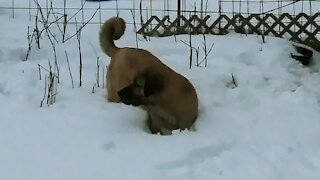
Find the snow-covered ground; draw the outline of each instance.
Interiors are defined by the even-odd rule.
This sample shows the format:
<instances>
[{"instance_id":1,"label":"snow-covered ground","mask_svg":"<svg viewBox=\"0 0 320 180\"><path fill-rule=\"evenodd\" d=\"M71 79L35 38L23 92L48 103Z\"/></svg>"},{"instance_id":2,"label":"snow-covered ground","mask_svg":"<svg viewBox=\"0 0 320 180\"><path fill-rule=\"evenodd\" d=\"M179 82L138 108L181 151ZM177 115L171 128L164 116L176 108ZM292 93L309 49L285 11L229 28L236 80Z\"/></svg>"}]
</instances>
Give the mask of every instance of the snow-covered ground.
<instances>
[{"instance_id":1,"label":"snow-covered ground","mask_svg":"<svg viewBox=\"0 0 320 180\"><path fill-rule=\"evenodd\" d=\"M98 42L99 25L88 25L83 29L81 37L83 61L83 86L79 88L79 58L77 40L73 39L64 44L60 43L56 45L58 66L60 67L60 82L57 87L56 101L53 105L40 107L45 91L45 80L46 70L41 69L41 81L39 77L38 64L49 70L49 61L54 64L53 50L47 38L43 37L40 50L33 48L28 60L23 62L28 48L27 35L28 26L34 26L34 21L28 21L28 11L16 10L14 20L10 9L0 9L1 30L0 41L0 180L7 180L145 180L174 180L178 179L201 180L320 180L320 68L319 61L320 57L317 52L313 59L315 63L310 67L304 67L290 57L290 53L295 51L291 44L283 39L267 37L265 43L255 35L247 36L232 34L225 36L206 36L208 48L214 43L213 49L209 55L207 67L193 67L189 70L189 48L181 41L188 41L188 36L153 38L147 42L139 35L139 47L148 50L160 58L163 62L188 78L195 85L200 101L200 112L195 131L174 132L172 136L151 135L145 126L145 113L138 108L107 102L105 98L106 90L98 86L92 94L92 89L96 82L97 66L97 56L99 56L100 72L100 84L102 85L102 71L110 59L101 52ZM132 25L128 25L126 33L116 44L120 46L136 47L136 40ZM203 36L192 36L193 45L200 48L200 61L203 57ZM67 51L75 85L72 89L65 51ZM67 4L79 7L79 1L71 0ZM10 1L0 0L0 6L10 5ZM129 6L127 1L119 1L119 7ZM115 11L103 16L103 20L115 15ZM105 7L115 6L115 2L104 2ZM128 13L123 18L132 22L132 16ZM16 5L27 6L28 2L16 2ZM232 74L237 82L236 88L232 83ZM54 33L60 34L58 30L53 28ZM63 0L55 1L59 6ZM69 36L74 32L70 27Z\"/></svg>"}]
</instances>

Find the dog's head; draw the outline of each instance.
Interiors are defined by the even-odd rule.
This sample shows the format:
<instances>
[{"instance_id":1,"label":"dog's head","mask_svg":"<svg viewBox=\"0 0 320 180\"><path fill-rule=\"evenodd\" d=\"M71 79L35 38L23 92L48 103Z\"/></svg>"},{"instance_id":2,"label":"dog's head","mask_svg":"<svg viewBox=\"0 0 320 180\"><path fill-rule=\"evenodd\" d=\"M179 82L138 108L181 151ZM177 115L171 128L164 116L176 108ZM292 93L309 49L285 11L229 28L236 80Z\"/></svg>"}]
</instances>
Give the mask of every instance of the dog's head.
<instances>
[{"instance_id":1,"label":"dog's head","mask_svg":"<svg viewBox=\"0 0 320 180\"><path fill-rule=\"evenodd\" d=\"M139 75L135 78L133 83L124 88L118 92L118 94L121 100L124 104L129 105L137 106L146 104L153 96L160 94L163 88L164 82L163 77L160 73L150 72L147 71Z\"/></svg>"}]
</instances>

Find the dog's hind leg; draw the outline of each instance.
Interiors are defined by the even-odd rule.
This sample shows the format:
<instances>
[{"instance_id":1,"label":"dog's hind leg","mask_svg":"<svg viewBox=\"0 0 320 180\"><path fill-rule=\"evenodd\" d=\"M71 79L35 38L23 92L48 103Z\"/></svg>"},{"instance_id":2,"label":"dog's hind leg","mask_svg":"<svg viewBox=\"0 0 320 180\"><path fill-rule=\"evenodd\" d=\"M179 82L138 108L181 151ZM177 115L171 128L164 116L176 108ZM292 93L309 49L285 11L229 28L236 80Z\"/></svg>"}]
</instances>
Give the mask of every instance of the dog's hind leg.
<instances>
[{"instance_id":1,"label":"dog's hind leg","mask_svg":"<svg viewBox=\"0 0 320 180\"><path fill-rule=\"evenodd\" d=\"M108 69L106 77L107 91L107 100L110 102L117 102L117 103L121 102L120 98L117 93L117 91L115 91L112 84L111 71L111 66L109 66Z\"/></svg>"},{"instance_id":2,"label":"dog's hind leg","mask_svg":"<svg viewBox=\"0 0 320 180\"><path fill-rule=\"evenodd\" d=\"M116 91L113 91L115 90L111 87L107 86L107 99L109 102L113 102L120 103L121 101L121 100Z\"/></svg>"},{"instance_id":3,"label":"dog's hind leg","mask_svg":"<svg viewBox=\"0 0 320 180\"><path fill-rule=\"evenodd\" d=\"M111 91L112 92L108 91L107 100L110 102L120 103L121 101L119 97L116 97L116 95L111 95L115 93L111 93L113 92Z\"/></svg>"},{"instance_id":4,"label":"dog's hind leg","mask_svg":"<svg viewBox=\"0 0 320 180\"><path fill-rule=\"evenodd\" d=\"M107 85L107 100L110 102L114 102L119 103L121 102L120 98L117 93L112 87L112 86Z\"/></svg>"}]
</instances>

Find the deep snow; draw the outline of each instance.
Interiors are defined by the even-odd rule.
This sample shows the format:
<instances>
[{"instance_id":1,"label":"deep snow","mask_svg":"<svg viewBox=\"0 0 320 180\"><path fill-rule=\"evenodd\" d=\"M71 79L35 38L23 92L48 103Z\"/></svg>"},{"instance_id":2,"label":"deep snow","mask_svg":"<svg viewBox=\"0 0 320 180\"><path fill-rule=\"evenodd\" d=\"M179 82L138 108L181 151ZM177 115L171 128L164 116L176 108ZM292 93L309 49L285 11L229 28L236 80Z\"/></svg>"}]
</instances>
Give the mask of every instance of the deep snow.
<instances>
[{"instance_id":1,"label":"deep snow","mask_svg":"<svg viewBox=\"0 0 320 180\"><path fill-rule=\"evenodd\" d=\"M139 47L148 50L160 58L163 62L188 78L195 85L200 101L200 113L196 125L196 131L175 132L170 136L150 135L144 124L145 115L142 110L129 106L107 102L105 98L106 90L102 88L95 88L95 93L91 92L96 80L96 57L100 56L100 80L102 85L102 70L109 60L100 50L98 42L99 25L89 25L84 28L82 35L83 73L83 86L79 89L79 60L76 41L72 40L65 44L57 44L58 60L61 74L56 103L50 106L39 107L44 93L44 79L39 80L38 64L48 68L48 60L54 60L50 43L45 37L42 41L42 47L39 51L34 47L28 61L23 61L27 48L27 25L34 25L33 21L28 21L28 11L16 11L16 17L12 19L10 10L3 8L0 12L0 19L2 23L0 41L0 179L7 180L72 180L89 179L98 180L113 179L122 180L179 179L202 180L222 179L255 180L318 180L320 176L320 91L319 54L315 53L313 67L304 67L290 57L290 53L295 51L291 44L283 39L268 37L263 45L261 37L253 35L247 36L235 34L224 36L206 36L208 47L214 42L213 48L208 58L208 67L193 67L189 70L189 48L179 40L187 41L189 36L177 36L177 42L174 37L154 38L147 42L139 35ZM116 44L120 46L136 47L133 26L128 25L126 33ZM68 52L75 85L72 89L64 51ZM192 36L193 44L202 48L203 36ZM79 6L79 1L67 1L70 6ZM232 73L235 77L238 87L232 86ZM115 12L107 12L103 19L115 15ZM127 1L119 1L121 7L129 6ZM115 2L104 2L105 7L114 6ZM130 22L132 18L129 12L124 17ZM5 6L11 3L1 0L0 5ZM16 2L17 5L26 6L28 2ZM41 70L42 78L48 72Z\"/></svg>"}]
</instances>

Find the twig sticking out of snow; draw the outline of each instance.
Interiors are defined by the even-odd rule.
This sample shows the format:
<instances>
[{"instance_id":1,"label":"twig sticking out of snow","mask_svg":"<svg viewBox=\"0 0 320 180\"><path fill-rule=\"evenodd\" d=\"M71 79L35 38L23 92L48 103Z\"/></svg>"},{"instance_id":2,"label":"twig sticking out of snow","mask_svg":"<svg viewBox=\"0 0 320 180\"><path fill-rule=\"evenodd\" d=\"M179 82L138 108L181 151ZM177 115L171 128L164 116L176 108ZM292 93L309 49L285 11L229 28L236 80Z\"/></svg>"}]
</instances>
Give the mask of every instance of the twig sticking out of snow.
<instances>
[{"instance_id":1,"label":"twig sticking out of snow","mask_svg":"<svg viewBox=\"0 0 320 180\"><path fill-rule=\"evenodd\" d=\"M97 87L100 87L100 67L99 56L97 56L97 70L96 79L96 83Z\"/></svg>"},{"instance_id":2,"label":"twig sticking out of snow","mask_svg":"<svg viewBox=\"0 0 320 180\"><path fill-rule=\"evenodd\" d=\"M82 78L83 62L82 57L81 42L81 31L82 31L81 26L79 30L76 22L76 27L78 30L77 29L77 34L76 34L78 46L79 58L79 87L83 86L82 85Z\"/></svg>"},{"instance_id":3,"label":"twig sticking out of snow","mask_svg":"<svg viewBox=\"0 0 320 180\"><path fill-rule=\"evenodd\" d=\"M137 31L136 22L135 15L135 11L133 10L131 10L131 12L133 20L134 29L136 42L136 48L139 48L138 41L138 34L136 33Z\"/></svg>"},{"instance_id":4,"label":"twig sticking out of snow","mask_svg":"<svg viewBox=\"0 0 320 180\"><path fill-rule=\"evenodd\" d=\"M189 34L189 42L186 42L181 40L181 42L189 47L189 54L190 52L189 61L189 68L191 69L193 61L193 50L195 51L196 55L196 66L200 68L203 63L205 64L205 67L207 67L208 61L208 56L211 52L213 48L214 44L215 43L212 43L208 51L206 37L203 33L203 48L202 48L204 53L204 57L200 62L199 59L200 49L201 48L192 46L192 36L193 35Z\"/></svg>"},{"instance_id":5,"label":"twig sticking out of snow","mask_svg":"<svg viewBox=\"0 0 320 180\"><path fill-rule=\"evenodd\" d=\"M67 51L65 51L65 54L68 66L69 73L71 80L72 88L74 88L74 83L73 76L71 71L70 64L68 56Z\"/></svg>"},{"instance_id":6,"label":"twig sticking out of snow","mask_svg":"<svg viewBox=\"0 0 320 180\"><path fill-rule=\"evenodd\" d=\"M43 69L49 72L49 75L46 74L45 77L45 83L44 94L42 99L40 103L40 107L43 107L44 102L46 101L46 104L49 106L55 103L56 101L57 89L58 83L57 79L57 75L53 72L51 62L50 64L50 59L49 61L49 70L40 65L38 65L38 67Z\"/></svg>"},{"instance_id":7,"label":"twig sticking out of snow","mask_svg":"<svg viewBox=\"0 0 320 180\"><path fill-rule=\"evenodd\" d=\"M232 78L230 82L228 82L226 86L229 88L233 89L237 87L238 87L238 83L233 73L231 74L231 78Z\"/></svg>"}]
</instances>

